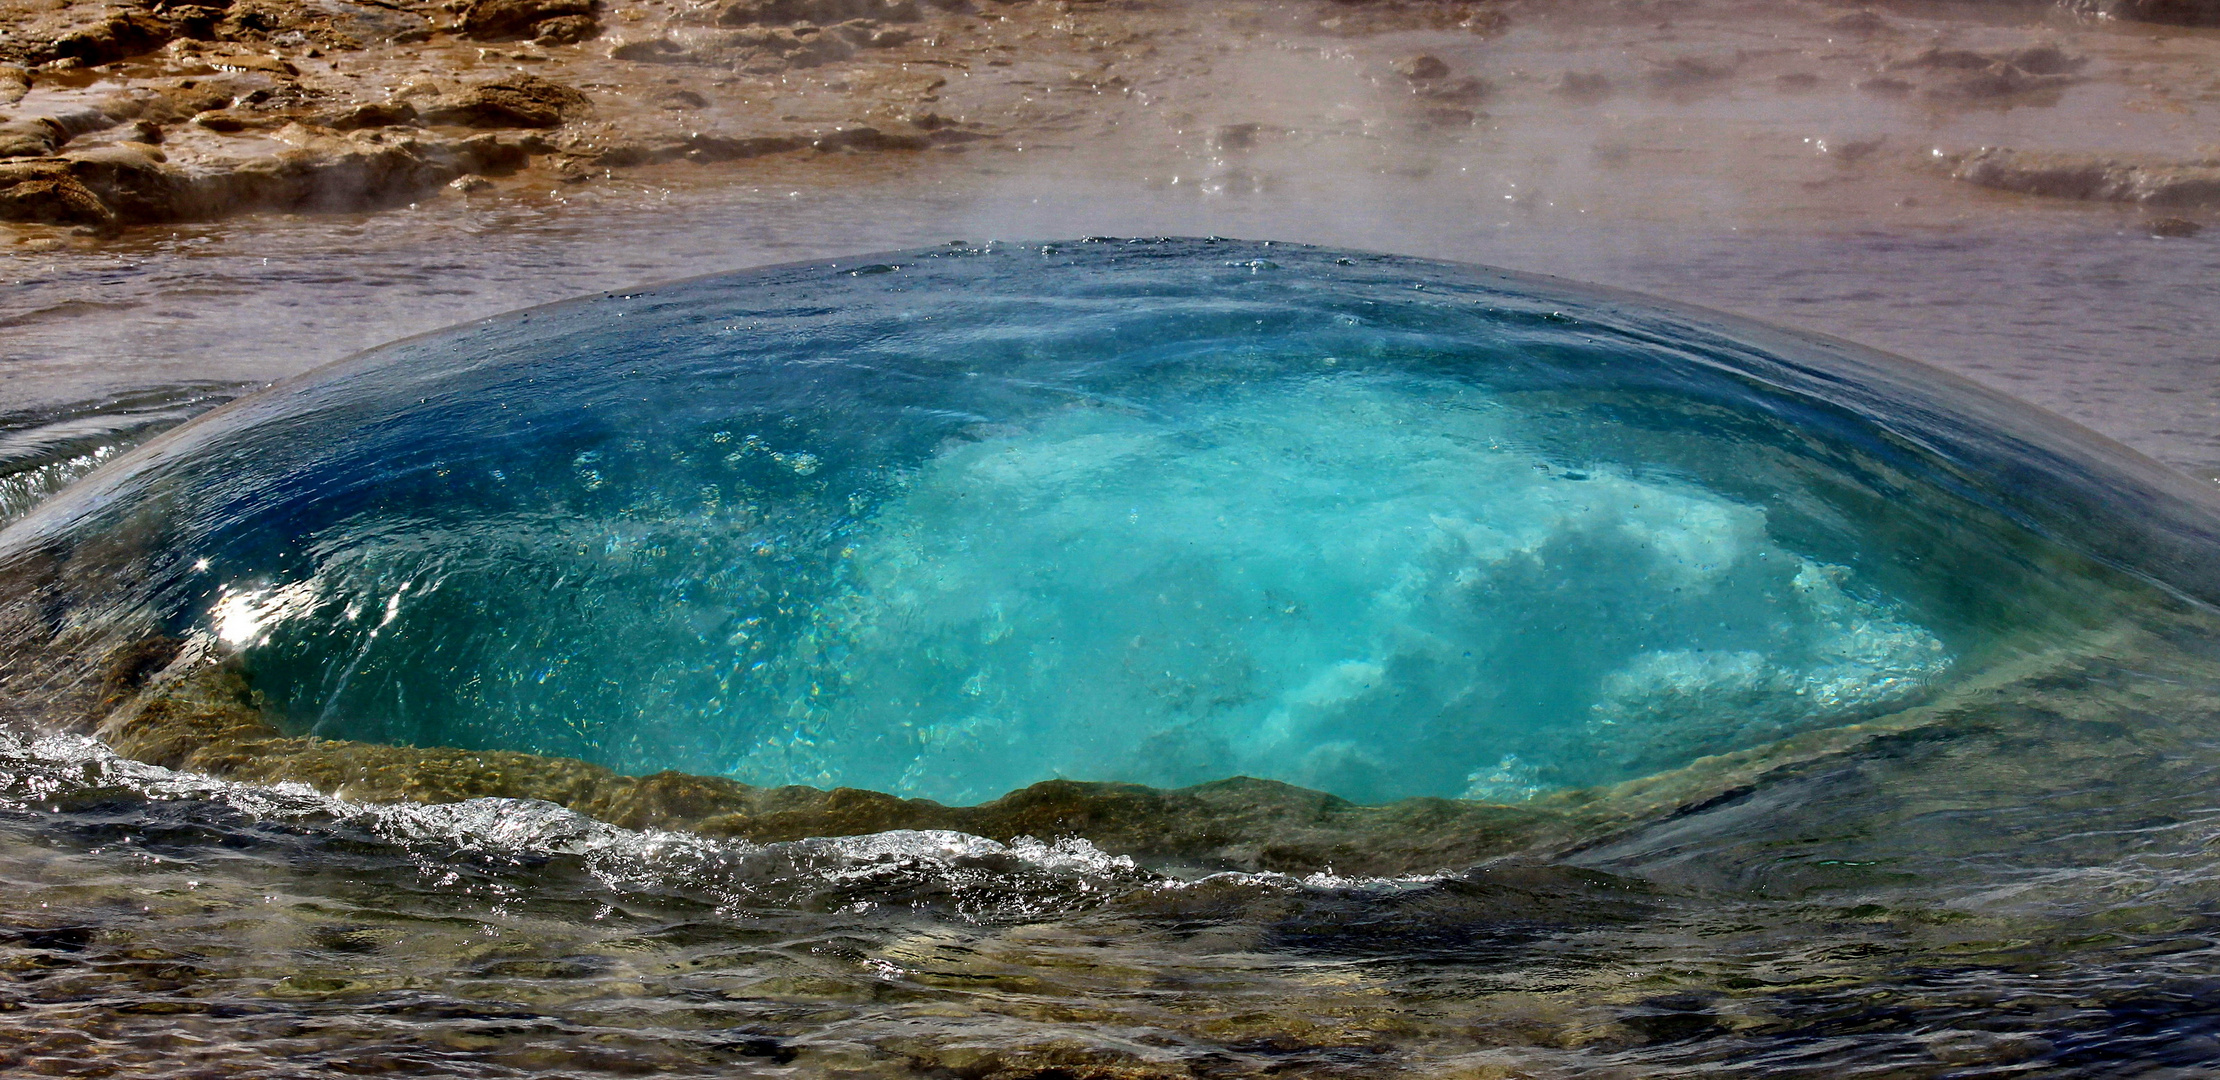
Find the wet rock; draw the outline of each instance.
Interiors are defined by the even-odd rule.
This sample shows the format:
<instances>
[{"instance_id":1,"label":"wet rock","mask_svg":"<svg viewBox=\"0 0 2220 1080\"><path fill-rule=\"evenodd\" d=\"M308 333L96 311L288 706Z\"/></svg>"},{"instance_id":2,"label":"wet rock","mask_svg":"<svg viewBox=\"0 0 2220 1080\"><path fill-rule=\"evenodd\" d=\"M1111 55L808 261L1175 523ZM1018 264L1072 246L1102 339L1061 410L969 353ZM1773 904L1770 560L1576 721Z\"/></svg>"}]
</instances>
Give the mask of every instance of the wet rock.
<instances>
[{"instance_id":1,"label":"wet rock","mask_svg":"<svg viewBox=\"0 0 2220 1080\"><path fill-rule=\"evenodd\" d=\"M72 176L94 193L117 222L126 224L177 219L180 207L191 202L191 181L183 172L167 165L155 151L122 144L72 153L65 160Z\"/></svg>"},{"instance_id":2,"label":"wet rock","mask_svg":"<svg viewBox=\"0 0 2220 1080\"><path fill-rule=\"evenodd\" d=\"M1924 1035L1919 1039L1936 1060L1949 1065L2011 1065L2042 1057L2053 1051L2050 1041L2030 1034L1976 1030L1947 1030Z\"/></svg>"},{"instance_id":3,"label":"wet rock","mask_svg":"<svg viewBox=\"0 0 2220 1080\"><path fill-rule=\"evenodd\" d=\"M296 145L271 156L198 160L188 168L169 163L156 147L123 142L12 166L0 165L0 220L111 225L201 220L249 210L346 211L369 209L407 201L464 175L503 174L528 164L531 151L526 142L486 134L462 139L419 138L383 139L371 134L343 138L296 126L277 133Z\"/></svg>"},{"instance_id":4,"label":"wet rock","mask_svg":"<svg viewBox=\"0 0 2220 1080\"><path fill-rule=\"evenodd\" d=\"M1469 124L1476 118L1469 110L1491 91L1491 85L1476 77L1452 78L1449 66L1437 57L1423 54L1400 61L1395 68L1410 85L1413 95L1433 107L1425 113L1431 122L1442 125Z\"/></svg>"},{"instance_id":5,"label":"wet rock","mask_svg":"<svg viewBox=\"0 0 2220 1080\"><path fill-rule=\"evenodd\" d=\"M388 101L356 104L314 114L306 118L308 122L336 131L349 131L412 124L418 116L413 106L404 101Z\"/></svg>"},{"instance_id":6,"label":"wet rock","mask_svg":"<svg viewBox=\"0 0 2220 1080\"><path fill-rule=\"evenodd\" d=\"M31 223L87 225L107 228L115 224L115 216L97 196L71 175L67 165L58 161L42 160L13 164L0 162L0 220Z\"/></svg>"},{"instance_id":7,"label":"wet rock","mask_svg":"<svg viewBox=\"0 0 2220 1080\"><path fill-rule=\"evenodd\" d=\"M201 80L188 79L166 84L135 88L103 98L98 107L99 111L118 120L146 120L157 124L183 122L208 111L228 108L236 99L234 90L227 81L219 79Z\"/></svg>"},{"instance_id":8,"label":"wet rock","mask_svg":"<svg viewBox=\"0 0 2220 1080\"><path fill-rule=\"evenodd\" d=\"M53 155L69 137L59 124L47 116L0 123L0 158L44 157Z\"/></svg>"},{"instance_id":9,"label":"wet rock","mask_svg":"<svg viewBox=\"0 0 2220 1080\"><path fill-rule=\"evenodd\" d=\"M637 62L662 63L686 62L692 59L690 52L685 47L666 37L620 42L611 47L610 54L613 59Z\"/></svg>"},{"instance_id":10,"label":"wet rock","mask_svg":"<svg viewBox=\"0 0 2220 1080\"><path fill-rule=\"evenodd\" d=\"M2145 222L2145 228L2153 237L2164 238L2185 238L2194 236L2202 231L2202 226L2193 221L2176 217L2153 218Z\"/></svg>"},{"instance_id":11,"label":"wet rock","mask_svg":"<svg viewBox=\"0 0 2220 1080\"><path fill-rule=\"evenodd\" d=\"M1557 95L1577 101L1590 102L1600 100L1610 95L1612 88L1611 80L1603 73L1568 71L1561 73L1551 88Z\"/></svg>"},{"instance_id":12,"label":"wet rock","mask_svg":"<svg viewBox=\"0 0 2220 1080\"><path fill-rule=\"evenodd\" d=\"M567 15L543 20L535 25L533 41L538 44L552 46L576 44L599 36L602 28L595 18L585 15Z\"/></svg>"},{"instance_id":13,"label":"wet rock","mask_svg":"<svg viewBox=\"0 0 2220 1080\"><path fill-rule=\"evenodd\" d=\"M2220 0L2089 0L2076 6L2105 16L2122 20L2184 26L2220 26Z\"/></svg>"},{"instance_id":14,"label":"wet rock","mask_svg":"<svg viewBox=\"0 0 2220 1080\"><path fill-rule=\"evenodd\" d=\"M455 94L442 96L418 110L418 118L425 124L493 128L550 128L585 113L591 106L586 96L575 89L532 75L516 75L472 87Z\"/></svg>"},{"instance_id":15,"label":"wet rock","mask_svg":"<svg viewBox=\"0 0 2220 1080\"><path fill-rule=\"evenodd\" d=\"M31 78L29 70L20 66L11 64L0 64L0 105L9 105L21 100L29 91Z\"/></svg>"},{"instance_id":16,"label":"wet rock","mask_svg":"<svg viewBox=\"0 0 2220 1080\"><path fill-rule=\"evenodd\" d=\"M227 4L210 3L206 6L226 8L221 20L206 38L238 43L268 43L292 46L308 43L327 50L356 50L370 42L417 40L429 23L400 4L375 5L339 0L232 0Z\"/></svg>"},{"instance_id":17,"label":"wet rock","mask_svg":"<svg viewBox=\"0 0 2220 1080\"><path fill-rule=\"evenodd\" d=\"M1825 21L1825 25L1831 29L1856 33L1874 33L1889 29L1889 24L1881 15L1870 9L1862 9L1832 16Z\"/></svg>"},{"instance_id":18,"label":"wet rock","mask_svg":"<svg viewBox=\"0 0 2220 1080\"><path fill-rule=\"evenodd\" d=\"M709 134L691 136L684 142L677 155L691 161L706 163L741 160L809 148L811 141L803 137L788 135L729 136Z\"/></svg>"},{"instance_id":19,"label":"wet rock","mask_svg":"<svg viewBox=\"0 0 2220 1080\"><path fill-rule=\"evenodd\" d=\"M756 59L766 62L747 69L768 71L780 68L805 68L847 60L863 49L893 47L911 40L907 31L884 28L868 20L855 20L835 26L822 27L810 25L769 28L754 28L727 32L717 44L723 50L737 55L742 59Z\"/></svg>"},{"instance_id":20,"label":"wet rock","mask_svg":"<svg viewBox=\"0 0 2220 1080\"><path fill-rule=\"evenodd\" d=\"M49 58L77 60L87 65L96 65L153 51L169 41L177 31L171 23L140 11L117 11L91 25L55 39L46 51Z\"/></svg>"},{"instance_id":21,"label":"wet rock","mask_svg":"<svg viewBox=\"0 0 2220 1080\"><path fill-rule=\"evenodd\" d=\"M566 22L554 31L558 37L573 32L578 33L568 41L584 40L599 33L595 0L473 0L464 11L461 23L464 35L483 40L504 40L541 36L543 24L559 20L583 20L583 22Z\"/></svg>"},{"instance_id":22,"label":"wet rock","mask_svg":"<svg viewBox=\"0 0 2220 1080\"><path fill-rule=\"evenodd\" d=\"M1451 70L1447 64L1437 57L1430 54L1421 54L1396 62L1395 70L1413 83L1443 78L1449 75Z\"/></svg>"},{"instance_id":23,"label":"wet rock","mask_svg":"<svg viewBox=\"0 0 2220 1080\"><path fill-rule=\"evenodd\" d=\"M1734 65L1729 61L1718 58L1699 56L1682 56L1664 60L1651 62L1645 74L1645 79L1653 88L1663 91L1685 91L1710 85L1730 78L1734 72Z\"/></svg>"},{"instance_id":24,"label":"wet rock","mask_svg":"<svg viewBox=\"0 0 2220 1080\"><path fill-rule=\"evenodd\" d=\"M2058 89L2075 81L2072 73L2086 65L2086 58L2068 54L2055 44L2043 43L2007 51L1986 53L1970 50L1933 47L1888 63L1889 71L1927 70L1948 73L1951 77L1925 91L1927 97L1945 100L1975 100L2021 96Z\"/></svg>"},{"instance_id":25,"label":"wet rock","mask_svg":"<svg viewBox=\"0 0 2220 1080\"><path fill-rule=\"evenodd\" d=\"M2177 207L2220 206L2220 159L2174 162L2141 161L2084 154L2029 152L2000 148L1989 148L1945 159L1954 178L1988 188L2047 197Z\"/></svg>"},{"instance_id":26,"label":"wet rock","mask_svg":"<svg viewBox=\"0 0 2220 1080\"><path fill-rule=\"evenodd\" d=\"M256 127L277 126L251 113L227 108L205 111L193 117L192 122L198 126L220 133L236 133Z\"/></svg>"},{"instance_id":27,"label":"wet rock","mask_svg":"<svg viewBox=\"0 0 2220 1080\"><path fill-rule=\"evenodd\" d=\"M667 89L653 94L653 100L662 108L680 110L697 110L705 108L709 105L708 99L696 92L684 89Z\"/></svg>"},{"instance_id":28,"label":"wet rock","mask_svg":"<svg viewBox=\"0 0 2220 1080\"><path fill-rule=\"evenodd\" d=\"M1251 149L1255 146L1259 135L1263 133L1263 125L1251 122L1220 126L1212 131L1209 138L1209 148L1219 152Z\"/></svg>"},{"instance_id":29,"label":"wet rock","mask_svg":"<svg viewBox=\"0 0 2220 1080\"><path fill-rule=\"evenodd\" d=\"M202 56L202 62L223 71L242 72L259 72L281 76L295 76L299 74L298 69L291 63L279 57L248 53L227 53Z\"/></svg>"},{"instance_id":30,"label":"wet rock","mask_svg":"<svg viewBox=\"0 0 2220 1080\"><path fill-rule=\"evenodd\" d=\"M1986 71L1963 75L1926 90L1924 95L1932 99L1972 101L2017 97L2058 90L2076 80L2069 75L2034 75L2007 64L1999 64Z\"/></svg>"},{"instance_id":31,"label":"wet rock","mask_svg":"<svg viewBox=\"0 0 2220 1080\"><path fill-rule=\"evenodd\" d=\"M1476 104L1492 92L1492 85L1478 77L1434 80L1422 83L1413 88L1414 94L1422 100L1439 104L1468 106Z\"/></svg>"},{"instance_id":32,"label":"wet rock","mask_svg":"<svg viewBox=\"0 0 2220 1080\"><path fill-rule=\"evenodd\" d=\"M2086 66L2088 58L2067 53L2055 43L2041 43L2003 54L1999 59L2027 73L2037 75L2057 75L2075 72Z\"/></svg>"},{"instance_id":33,"label":"wet rock","mask_svg":"<svg viewBox=\"0 0 2220 1080\"><path fill-rule=\"evenodd\" d=\"M715 21L720 26L789 26L799 24L831 25L856 20L874 20L884 22L912 22L922 18L922 11L914 0L740 0L718 9Z\"/></svg>"},{"instance_id":34,"label":"wet rock","mask_svg":"<svg viewBox=\"0 0 2220 1080\"><path fill-rule=\"evenodd\" d=\"M1996 57L1970 50L1931 47L1916 54L1892 61L1887 65L1889 70L1929 69L1985 70L1998 62Z\"/></svg>"},{"instance_id":35,"label":"wet rock","mask_svg":"<svg viewBox=\"0 0 2220 1080\"><path fill-rule=\"evenodd\" d=\"M816 138L810 144L815 149L828 152L841 150L860 151L919 150L928 148L932 143L929 136L919 134L891 133L869 125L851 128L839 129Z\"/></svg>"},{"instance_id":36,"label":"wet rock","mask_svg":"<svg viewBox=\"0 0 2220 1080\"><path fill-rule=\"evenodd\" d=\"M43 116L36 116L0 123L0 158L19 157L38 157L51 155L76 137L114 127L119 119L99 108L78 108Z\"/></svg>"},{"instance_id":37,"label":"wet rock","mask_svg":"<svg viewBox=\"0 0 2220 1080\"><path fill-rule=\"evenodd\" d=\"M189 218L214 216L231 206L290 211L348 211L386 206L408 201L466 174L504 173L524 165L530 154L518 143L485 135L460 140L422 139L379 140L374 137L309 137L293 149L271 157L251 159L198 180L182 213Z\"/></svg>"},{"instance_id":38,"label":"wet rock","mask_svg":"<svg viewBox=\"0 0 2220 1080\"><path fill-rule=\"evenodd\" d=\"M227 15L220 5L180 5L164 7L163 13L170 22L179 37L195 40L215 40L218 27Z\"/></svg>"}]
</instances>

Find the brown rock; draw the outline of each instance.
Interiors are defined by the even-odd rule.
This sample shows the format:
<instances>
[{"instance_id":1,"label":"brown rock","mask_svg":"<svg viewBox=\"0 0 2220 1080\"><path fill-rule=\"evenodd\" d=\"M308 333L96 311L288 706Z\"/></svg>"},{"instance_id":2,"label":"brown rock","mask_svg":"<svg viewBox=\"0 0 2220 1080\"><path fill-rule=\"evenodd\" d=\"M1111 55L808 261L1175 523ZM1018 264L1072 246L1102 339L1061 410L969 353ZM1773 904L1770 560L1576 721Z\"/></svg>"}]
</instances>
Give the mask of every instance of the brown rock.
<instances>
[{"instance_id":1,"label":"brown rock","mask_svg":"<svg viewBox=\"0 0 2220 1080\"><path fill-rule=\"evenodd\" d=\"M494 128L544 128L556 126L587 111L591 105L585 95L572 88L532 75L518 75L483 84L438 99L419 111L419 119L426 124Z\"/></svg>"},{"instance_id":2,"label":"brown rock","mask_svg":"<svg viewBox=\"0 0 2220 1080\"><path fill-rule=\"evenodd\" d=\"M2151 236L2161 238L2185 238L2197 235L2203 229L2197 222L2177 217L2163 217L2151 219L2144 224Z\"/></svg>"},{"instance_id":3,"label":"brown rock","mask_svg":"<svg viewBox=\"0 0 2220 1080\"><path fill-rule=\"evenodd\" d=\"M603 29L597 20L588 15L566 15L543 20L535 25L533 41L538 44L551 46L576 44L599 36Z\"/></svg>"},{"instance_id":4,"label":"brown rock","mask_svg":"<svg viewBox=\"0 0 2220 1080\"><path fill-rule=\"evenodd\" d=\"M0 220L92 225L106 229L118 225L209 219L250 210L355 211L406 202L462 176L509 173L529 162L528 142L489 134L460 139L427 138L387 140L374 136L321 136L297 127L288 135L301 143L279 154L199 162L189 171L165 163L158 148L126 142L19 164L0 164Z\"/></svg>"},{"instance_id":5,"label":"brown rock","mask_svg":"<svg viewBox=\"0 0 2220 1080\"><path fill-rule=\"evenodd\" d=\"M1988 69L1997 62L1997 58L1971 50L1931 47L1915 54L1888 63L1889 70L1920 69L1953 69L1977 71Z\"/></svg>"},{"instance_id":6,"label":"brown rock","mask_svg":"<svg viewBox=\"0 0 2220 1080\"><path fill-rule=\"evenodd\" d=\"M821 151L852 150L856 151L921 150L931 146L931 141L927 136L889 133L874 127L863 126L837 130L812 140L812 147Z\"/></svg>"},{"instance_id":7,"label":"brown rock","mask_svg":"<svg viewBox=\"0 0 2220 1080\"><path fill-rule=\"evenodd\" d=\"M472 0L463 15L462 28L465 35L484 40L499 40L536 36L539 23L560 18L582 18L599 29L593 18L596 6L594 0Z\"/></svg>"},{"instance_id":8,"label":"brown rock","mask_svg":"<svg viewBox=\"0 0 2220 1080\"><path fill-rule=\"evenodd\" d=\"M684 156L689 160L703 163L746 159L802 149L811 145L811 141L795 136L766 136L736 137L709 135L690 137Z\"/></svg>"},{"instance_id":9,"label":"brown rock","mask_svg":"<svg viewBox=\"0 0 2220 1080\"><path fill-rule=\"evenodd\" d=\"M621 42L611 47L610 54L613 59L654 63L677 63L691 59L691 55L684 47L669 39L659 37L650 39Z\"/></svg>"},{"instance_id":10,"label":"brown rock","mask_svg":"<svg viewBox=\"0 0 2220 1080\"><path fill-rule=\"evenodd\" d=\"M222 79L198 80L187 79L163 86L135 88L105 97L99 104L99 112L118 120L142 119L156 123L172 123L184 121L205 112L227 108L234 102L234 92Z\"/></svg>"},{"instance_id":11,"label":"brown rock","mask_svg":"<svg viewBox=\"0 0 2220 1080\"><path fill-rule=\"evenodd\" d=\"M1612 87L1610 79L1602 73L1590 72L1564 71L1551 88L1558 95L1578 101L1595 101L1610 95Z\"/></svg>"},{"instance_id":12,"label":"brown rock","mask_svg":"<svg viewBox=\"0 0 2220 1080\"><path fill-rule=\"evenodd\" d=\"M2058 90L2076 80L2066 75L2032 75L2010 64L2000 63L1985 71L1961 75L1926 91L1926 97L1943 100L1976 100L2015 97Z\"/></svg>"},{"instance_id":13,"label":"brown rock","mask_svg":"<svg viewBox=\"0 0 2220 1080\"><path fill-rule=\"evenodd\" d=\"M829 25L860 19L888 22L913 22L923 17L915 0L739 0L720 9L715 20L722 26L784 26L800 24Z\"/></svg>"},{"instance_id":14,"label":"brown rock","mask_svg":"<svg viewBox=\"0 0 2220 1080\"><path fill-rule=\"evenodd\" d=\"M1412 87L1414 94L1424 100L1439 103L1457 105L1471 105L1477 103L1492 91L1492 86L1485 81L1476 77L1466 77L1458 79L1442 79L1423 82Z\"/></svg>"},{"instance_id":15,"label":"brown rock","mask_svg":"<svg viewBox=\"0 0 2220 1080\"><path fill-rule=\"evenodd\" d=\"M1831 29L1859 33L1873 33L1889 28L1886 20L1876 12L1870 9L1861 9L1855 11L1839 14L1827 19L1824 24Z\"/></svg>"},{"instance_id":16,"label":"brown rock","mask_svg":"<svg viewBox=\"0 0 2220 1080\"><path fill-rule=\"evenodd\" d=\"M206 41L215 39L217 26L226 18L226 13L221 7L212 5L182 5L163 8L163 13L170 21L179 36L189 39Z\"/></svg>"},{"instance_id":17,"label":"brown rock","mask_svg":"<svg viewBox=\"0 0 2220 1080\"><path fill-rule=\"evenodd\" d=\"M233 109L214 109L193 116L193 124L220 133L234 133L261 126L272 126L268 121L253 114Z\"/></svg>"},{"instance_id":18,"label":"brown rock","mask_svg":"<svg viewBox=\"0 0 2220 1080\"><path fill-rule=\"evenodd\" d=\"M44 157L53 155L70 136L52 118L36 117L0 124L0 158Z\"/></svg>"},{"instance_id":19,"label":"brown rock","mask_svg":"<svg viewBox=\"0 0 2220 1080\"><path fill-rule=\"evenodd\" d=\"M299 70L292 64L278 57L248 53L205 55L201 62L225 71L247 71L286 76L296 76Z\"/></svg>"},{"instance_id":20,"label":"brown rock","mask_svg":"<svg viewBox=\"0 0 2220 1080\"><path fill-rule=\"evenodd\" d=\"M1654 88L1667 91L1685 90L1718 82L1731 77L1734 72L1734 64L1730 59L1685 55L1659 61L1652 61L1644 77Z\"/></svg>"},{"instance_id":21,"label":"brown rock","mask_svg":"<svg viewBox=\"0 0 2220 1080\"><path fill-rule=\"evenodd\" d=\"M347 131L410 124L417 118L416 110L406 102L389 101L358 104L311 115L308 122L337 131Z\"/></svg>"},{"instance_id":22,"label":"brown rock","mask_svg":"<svg viewBox=\"0 0 2220 1080\"><path fill-rule=\"evenodd\" d=\"M1957 179L1994 189L2057 198L2134 203L2155 206L2220 206L2220 160L2174 162L2129 160L2082 154L2025 152L1999 148L1988 148L1953 159L1952 175Z\"/></svg>"},{"instance_id":23,"label":"brown rock","mask_svg":"<svg viewBox=\"0 0 2220 1080\"><path fill-rule=\"evenodd\" d=\"M1430 54L1419 54L1397 62L1394 66L1396 71L1412 82L1418 82L1446 77L1450 72L1448 65L1437 57Z\"/></svg>"},{"instance_id":24,"label":"brown rock","mask_svg":"<svg viewBox=\"0 0 2220 1080\"><path fill-rule=\"evenodd\" d=\"M48 50L53 58L77 60L87 65L96 65L141 54L159 48L176 34L172 24L148 14L133 11L116 13L92 25L54 40Z\"/></svg>"},{"instance_id":25,"label":"brown rock","mask_svg":"<svg viewBox=\"0 0 2220 1080\"><path fill-rule=\"evenodd\" d=\"M2077 71L2088 64L2087 57L2068 54L2055 43L2044 43L2026 47L2003 55L2000 59L2027 73L2037 75L2059 75Z\"/></svg>"},{"instance_id":26,"label":"brown rock","mask_svg":"<svg viewBox=\"0 0 2220 1080\"><path fill-rule=\"evenodd\" d=\"M2220 26L2220 0L2096 0L2094 7L2100 14L2123 20L2186 26Z\"/></svg>"},{"instance_id":27,"label":"brown rock","mask_svg":"<svg viewBox=\"0 0 2220 1080\"><path fill-rule=\"evenodd\" d=\"M73 153L65 158L70 175L99 197L120 223L130 223L172 220L180 216L178 209L190 186L181 173L162 162L154 151L126 145L114 145Z\"/></svg>"},{"instance_id":28,"label":"brown rock","mask_svg":"<svg viewBox=\"0 0 2220 1080\"><path fill-rule=\"evenodd\" d=\"M16 164L0 164L0 220L35 223L89 225L106 228L116 224L116 216L93 192L71 175L67 164L55 161L36 161Z\"/></svg>"},{"instance_id":29,"label":"brown rock","mask_svg":"<svg viewBox=\"0 0 2220 1080\"><path fill-rule=\"evenodd\" d=\"M414 199L466 174L508 172L524 164L530 156L520 143L487 134L459 140L420 138L381 141L372 136L308 138L301 145L276 155L232 162L230 167L197 175L189 195L181 199L174 214L181 219L214 217L241 209L341 212L392 206Z\"/></svg>"},{"instance_id":30,"label":"brown rock","mask_svg":"<svg viewBox=\"0 0 2220 1080\"><path fill-rule=\"evenodd\" d=\"M0 105L12 104L20 100L27 94L30 87L31 77L28 69L12 64L0 64Z\"/></svg>"}]
</instances>

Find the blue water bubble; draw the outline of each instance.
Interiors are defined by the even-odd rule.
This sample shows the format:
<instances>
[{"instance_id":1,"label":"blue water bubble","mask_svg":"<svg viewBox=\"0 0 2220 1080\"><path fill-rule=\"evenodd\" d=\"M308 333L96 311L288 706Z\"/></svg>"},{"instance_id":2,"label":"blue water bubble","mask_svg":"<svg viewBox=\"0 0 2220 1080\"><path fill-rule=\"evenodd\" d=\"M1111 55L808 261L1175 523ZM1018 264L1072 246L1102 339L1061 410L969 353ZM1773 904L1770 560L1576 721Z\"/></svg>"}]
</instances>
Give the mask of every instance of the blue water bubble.
<instances>
[{"instance_id":1,"label":"blue water bubble","mask_svg":"<svg viewBox=\"0 0 2220 1080\"><path fill-rule=\"evenodd\" d=\"M114 463L0 537L0 559L75 558L104 568L70 585L116 633L182 635L236 660L273 723L323 737L580 756L632 773L675 768L766 784L848 785L969 804L1054 777L1180 786L1240 775L1271 778L1372 802L1420 795L1505 801L1635 778L1713 755L1919 706L1992 666L2098 623L2138 589L2217 592L2194 570L2210 516L2136 462L2028 409L1876 353L1555 282L1448 264L1216 240L941 249L731 274L555 306L387 346L239 402Z\"/></svg>"}]
</instances>

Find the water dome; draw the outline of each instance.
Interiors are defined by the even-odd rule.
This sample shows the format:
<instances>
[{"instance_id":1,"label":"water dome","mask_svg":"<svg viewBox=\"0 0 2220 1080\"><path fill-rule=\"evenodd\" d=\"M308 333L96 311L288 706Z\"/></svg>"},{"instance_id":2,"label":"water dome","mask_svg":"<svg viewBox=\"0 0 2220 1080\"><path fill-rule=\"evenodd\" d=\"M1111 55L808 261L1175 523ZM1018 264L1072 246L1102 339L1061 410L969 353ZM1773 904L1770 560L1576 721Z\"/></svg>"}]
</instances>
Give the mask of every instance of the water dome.
<instances>
[{"instance_id":1,"label":"water dome","mask_svg":"<svg viewBox=\"0 0 2220 1080\"><path fill-rule=\"evenodd\" d=\"M2130 593L2211 593L2195 558L2207 518L2162 478L2059 423L1933 372L1857 348L1554 281L1459 265L1274 244L1164 239L946 248L721 275L503 316L383 347L239 401L140 448L0 534L0 563L26 587L7 623L19 655L110 655L144 641L186 642L239 673L249 704L282 731L327 739L574 757L630 774L669 769L763 785L848 786L966 806L1054 778L1178 787L1243 775L1371 803L1426 796L1505 802L1636 779L1704 758L1904 711L2098 622Z\"/></svg>"}]
</instances>

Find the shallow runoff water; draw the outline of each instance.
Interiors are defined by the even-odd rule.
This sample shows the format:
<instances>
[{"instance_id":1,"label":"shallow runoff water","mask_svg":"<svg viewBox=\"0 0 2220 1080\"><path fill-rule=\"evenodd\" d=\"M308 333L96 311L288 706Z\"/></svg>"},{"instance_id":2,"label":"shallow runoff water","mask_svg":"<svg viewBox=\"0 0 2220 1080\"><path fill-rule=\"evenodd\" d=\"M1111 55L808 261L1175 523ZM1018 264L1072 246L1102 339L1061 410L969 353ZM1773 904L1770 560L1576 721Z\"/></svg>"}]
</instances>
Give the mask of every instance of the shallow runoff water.
<instances>
[{"instance_id":1,"label":"shallow runoff water","mask_svg":"<svg viewBox=\"0 0 2220 1080\"><path fill-rule=\"evenodd\" d=\"M1243 772L1341 796L1210 860L1062 834L990 836L921 829L791 841L613 826L539 800L371 804L294 783L244 784L121 758L55 716L5 737L1 1053L12 1067L90 1075L614 1074L864 1076L2196 1076L2220 1057L2211 781L2220 762L2214 506L2202 483L1971 383L1847 344L1558 281L1291 244L1106 241L955 246L628 289L381 348L124 451L216 389L190 387L24 425L22 439L111 466L0 534L12 576L10 694L67 705L73 680L114 697L119 675L65 658L160 639L242 678L241 708L294 735L579 755L633 772L672 767L762 783L854 784L968 804L1052 775L1177 787ZM1400 868L1361 876L1279 853L1366 802L1395 815ZM1472 821L1461 799L1502 805L1505 841L1485 859L1424 860ZM1284 806L1215 795L1218 829Z\"/></svg>"}]
</instances>

